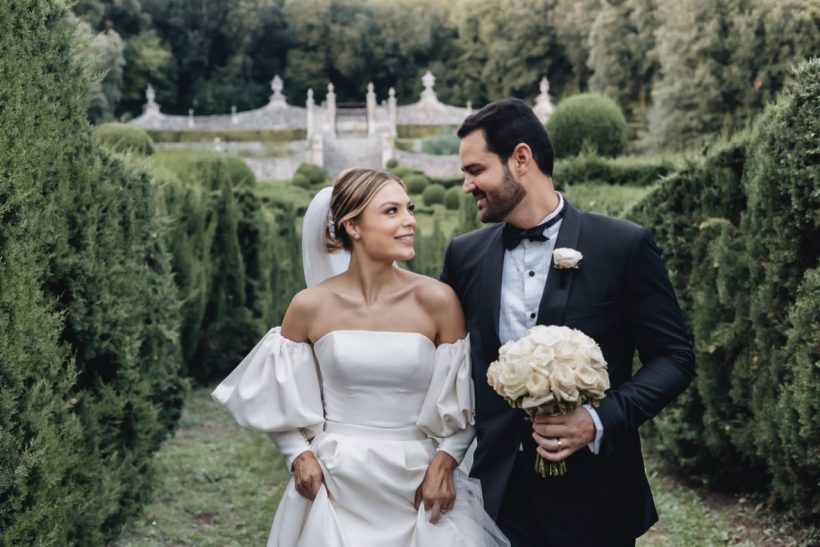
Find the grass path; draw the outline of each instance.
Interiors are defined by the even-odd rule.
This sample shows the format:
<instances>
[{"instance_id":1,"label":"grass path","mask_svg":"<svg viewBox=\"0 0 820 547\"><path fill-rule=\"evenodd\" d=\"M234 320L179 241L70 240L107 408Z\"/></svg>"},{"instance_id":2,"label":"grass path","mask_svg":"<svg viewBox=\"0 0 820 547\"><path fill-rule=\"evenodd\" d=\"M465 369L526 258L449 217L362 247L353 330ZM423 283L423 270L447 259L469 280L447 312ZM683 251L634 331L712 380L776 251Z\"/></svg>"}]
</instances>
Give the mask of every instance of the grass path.
<instances>
[{"instance_id":1,"label":"grass path","mask_svg":"<svg viewBox=\"0 0 820 547\"><path fill-rule=\"evenodd\" d=\"M289 477L285 464L266 435L241 429L230 416L210 399L209 390L197 389L190 395L175 437L168 440L157 454L158 482L153 502L146 506L141 514L128 525L114 545L119 547L182 546L264 546L281 492ZM759 509L749 508L725 499L716 502L713 495L706 497L677 483L650 461L648 470L661 521L638 541L638 547L798 545L812 544L776 518L759 514Z\"/></svg>"}]
</instances>

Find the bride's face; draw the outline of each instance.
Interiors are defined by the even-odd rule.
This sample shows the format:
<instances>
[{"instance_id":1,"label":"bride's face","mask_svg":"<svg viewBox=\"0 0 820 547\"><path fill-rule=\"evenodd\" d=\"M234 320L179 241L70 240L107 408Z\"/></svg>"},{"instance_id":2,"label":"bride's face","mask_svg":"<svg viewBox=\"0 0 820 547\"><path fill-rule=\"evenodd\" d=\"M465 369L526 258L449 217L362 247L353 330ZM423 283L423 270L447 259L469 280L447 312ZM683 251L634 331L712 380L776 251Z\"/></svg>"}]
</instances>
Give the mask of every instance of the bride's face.
<instances>
[{"instance_id":1,"label":"bride's face","mask_svg":"<svg viewBox=\"0 0 820 547\"><path fill-rule=\"evenodd\" d=\"M406 261L411 259L416 255L413 247L416 228L416 220L414 214L414 206L405 190L400 184L391 181L376 193L359 218L350 228L361 237L356 243L375 259Z\"/></svg>"}]
</instances>

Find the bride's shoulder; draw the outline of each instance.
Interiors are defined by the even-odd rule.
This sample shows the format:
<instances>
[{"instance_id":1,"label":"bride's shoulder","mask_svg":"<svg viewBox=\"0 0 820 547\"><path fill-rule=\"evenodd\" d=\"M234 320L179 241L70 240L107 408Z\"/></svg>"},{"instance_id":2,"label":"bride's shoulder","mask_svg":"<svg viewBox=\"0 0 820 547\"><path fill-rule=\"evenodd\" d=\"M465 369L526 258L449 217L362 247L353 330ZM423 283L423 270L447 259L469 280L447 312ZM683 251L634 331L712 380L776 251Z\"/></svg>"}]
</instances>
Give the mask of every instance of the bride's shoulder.
<instances>
[{"instance_id":1,"label":"bride's shoulder","mask_svg":"<svg viewBox=\"0 0 820 547\"><path fill-rule=\"evenodd\" d=\"M432 312L441 311L447 308L459 307L459 301L454 291L449 285L431 277L409 272L413 277L413 286L415 295L422 306Z\"/></svg>"},{"instance_id":2,"label":"bride's shoulder","mask_svg":"<svg viewBox=\"0 0 820 547\"><path fill-rule=\"evenodd\" d=\"M319 285L304 289L296 294L292 299L285 313L282 323L282 334L291 340L299 342L308 341L310 328L317 318L321 316L323 307L327 304L328 289Z\"/></svg>"}]
</instances>

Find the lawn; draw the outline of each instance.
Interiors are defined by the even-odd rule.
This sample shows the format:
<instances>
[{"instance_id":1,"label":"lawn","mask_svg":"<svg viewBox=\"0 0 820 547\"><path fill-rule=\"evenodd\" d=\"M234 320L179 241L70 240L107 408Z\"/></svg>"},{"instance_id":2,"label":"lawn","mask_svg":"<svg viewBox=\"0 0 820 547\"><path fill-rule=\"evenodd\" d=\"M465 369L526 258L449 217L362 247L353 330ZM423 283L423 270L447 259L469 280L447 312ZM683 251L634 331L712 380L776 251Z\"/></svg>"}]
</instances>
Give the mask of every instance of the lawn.
<instances>
[{"instance_id":1,"label":"lawn","mask_svg":"<svg viewBox=\"0 0 820 547\"><path fill-rule=\"evenodd\" d=\"M266 435L241 429L224 410L210 399L209 390L200 388L193 391L188 400L177 432L156 455L159 479L153 501L127 526L114 544L119 547L144 546L243 546L264 545L277 504L289 475L282 459ZM677 547L723 545L747 546L760 545L809 545L817 536L802 535L781 518L729 498L712 495L683 486L650 457L648 471L661 521L637 542L639 547Z\"/></svg>"}]
</instances>

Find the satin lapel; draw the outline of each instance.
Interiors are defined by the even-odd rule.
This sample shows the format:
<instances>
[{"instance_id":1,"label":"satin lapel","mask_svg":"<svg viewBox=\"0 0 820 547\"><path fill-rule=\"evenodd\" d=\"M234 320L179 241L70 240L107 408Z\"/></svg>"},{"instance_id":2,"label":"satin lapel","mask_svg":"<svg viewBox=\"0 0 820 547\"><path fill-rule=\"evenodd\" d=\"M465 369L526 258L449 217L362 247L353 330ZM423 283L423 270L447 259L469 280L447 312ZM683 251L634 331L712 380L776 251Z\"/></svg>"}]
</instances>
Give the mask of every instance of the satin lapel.
<instances>
[{"instance_id":1,"label":"satin lapel","mask_svg":"<svg viewBox=\"0 0 820 547\"><path fill-rule=\"evenodd\" d=\"M575 272L574 270L558 270L553 267L552 257L550 257L549 273L543 295L540 303L537 324L552 325L562 325L564 321L564 315ZM563 248L576 249L580 232L581 214L567 202L567 208L562 221L554 249Z\"/></svg>"},{"instance_id":2,"label":"satin lapel","mask_svg":"<svg viewBox=\"0 0 820 547\"><path fill-rule=\"evenodd\" d=\"M481 300L478 306L479 310L481 337L485 355L489 363L495 355L500 345L498 330L500 307L500 296L504 254L504 248L501 237L503 224L498 224L497 228L490 234L484 257L481 264L481 279L479 296Z\"/></svg>"}]
</instances>

